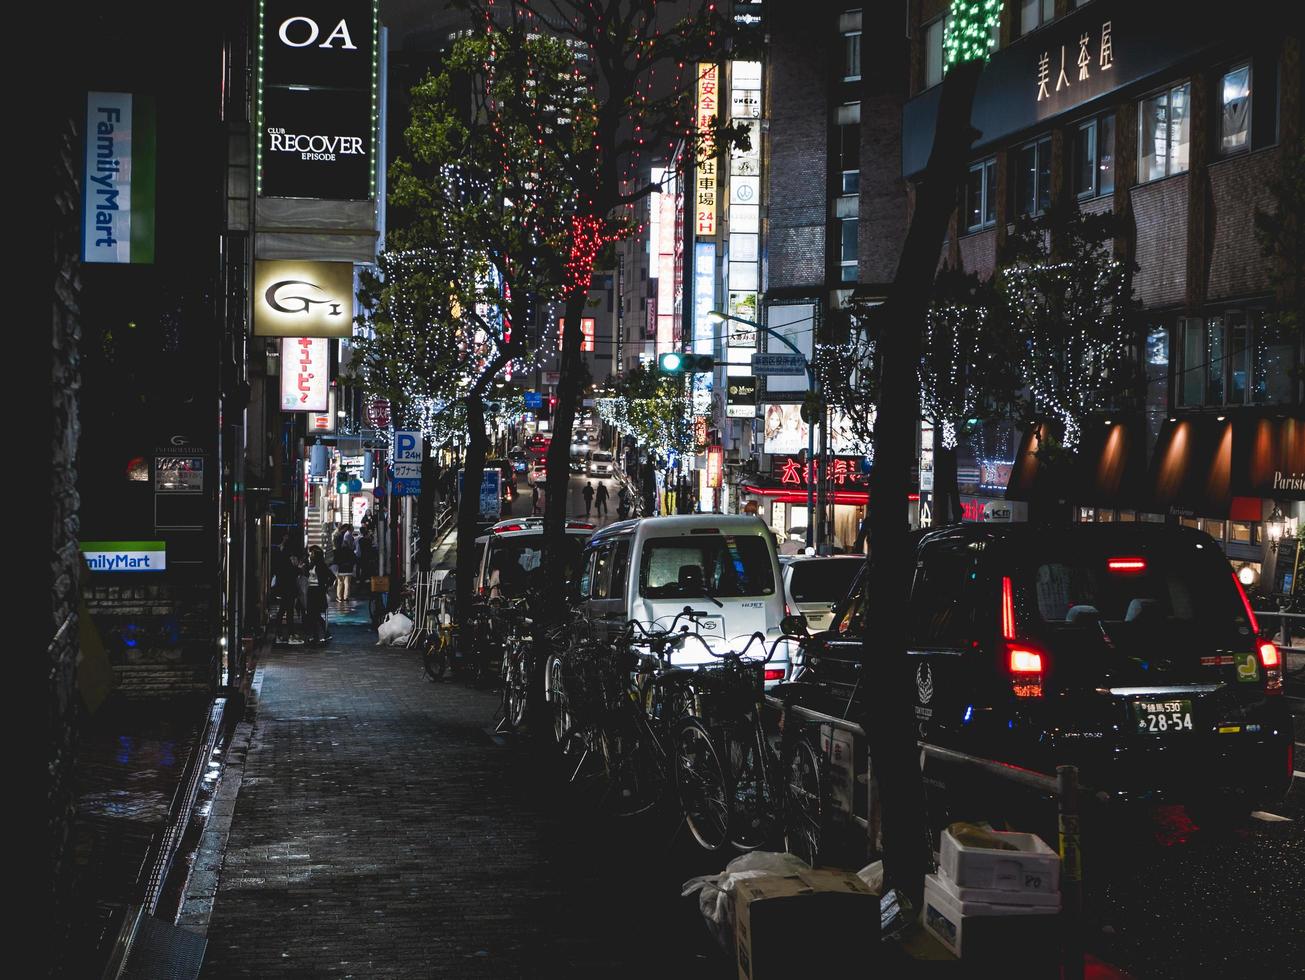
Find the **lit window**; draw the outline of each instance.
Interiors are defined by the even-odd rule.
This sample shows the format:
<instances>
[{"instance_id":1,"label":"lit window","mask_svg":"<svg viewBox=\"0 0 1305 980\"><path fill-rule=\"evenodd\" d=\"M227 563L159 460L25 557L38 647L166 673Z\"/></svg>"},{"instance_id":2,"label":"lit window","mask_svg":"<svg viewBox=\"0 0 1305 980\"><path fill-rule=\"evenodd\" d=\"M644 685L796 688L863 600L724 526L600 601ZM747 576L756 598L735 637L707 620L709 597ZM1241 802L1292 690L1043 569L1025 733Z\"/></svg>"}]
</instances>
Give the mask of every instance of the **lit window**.
<instances>
[{"instance_id":1,"label":"lit window","mask_svg":"<svg viewBox=\"0 0 1305 980\"><path fill-rule=\"evenodd\" d=\"M965 226L967 231L975 231L994 225L996 220L995 159L989 159L972 165L969 170L965 190Z\"/></svg>"},{"instance_id":2,"label":"lit window","mask_svg":"<svg viewBox=\"0 0 1305 980\"><path fill-rule=\"evenodd\" d=\"M1055 0L1020 0L1020 32L1021 36L1051 21L1054 17Z\"/></svg>"},{"instance_id":3,"label":"lit window","mask_svg":"<svg viewBox=\"0 0 1305 980\"><path fill-rule=\"evenodd\" d=\"M1051 194L1051 137L1045 137L1020 149L1017 155L1015 178L1015 203L1018 215L1040 215L1050 206Z\"/></svg>"},{"instance_id":4,"label":"lit window","mask_svg":"<svg viewBox=\"0 0 1305 980\"><path fill-rule=\"evenodd\" d=\"M1190 127L1190 85L1185 83L1141 101L1139 111L1139 180L1145 182L1188 171Z\"/></svg>"},{"instance_id":5,"label":"lit window","mask_svg":"<svg viewBox=\"0 0 1305 980\"><path fill-rule=\"evenodd\" d=\"M1223 75L1221 94L1222 113L1221 118L1220 151L1226 154L1246 149L1249 145L1251 107L1250 92L1250 64L1244 64Z\"/></svg>"},{"instance_id":6,"label":"lit window","mask_svg":"<svg viewBox=\"0 0 1305 980\"><path fill-rule=\"evenodd\" d=\"M1072 175L1074 192L1079 199L1084 199L1111 194L1114 189L1113 165L1115 120L1113 115L1106 115L1080 124L1074 132Z\"/></svg>"},{"instance_id":7,"label":"lit window","mask_svg":"<svg viewBox=\"0 0 1305 980\"><path fill-rule=\"evenodd\" d=\"M857 32L843 35L845 56L843 77L845 81L858 80L861 76L861 33Z\"/></svg>"},{"instance_id":8,"label":"lit window","mask_svg":"<svg viewBox=\"0 0 1305 980\"><path fill-rule=\"evenodd\" d=\"M944 36L951 23L952 18L950 14L931 23L925 28L925 86L930 87L942 82L944 63Z\"/></svg>"}]
</instances>

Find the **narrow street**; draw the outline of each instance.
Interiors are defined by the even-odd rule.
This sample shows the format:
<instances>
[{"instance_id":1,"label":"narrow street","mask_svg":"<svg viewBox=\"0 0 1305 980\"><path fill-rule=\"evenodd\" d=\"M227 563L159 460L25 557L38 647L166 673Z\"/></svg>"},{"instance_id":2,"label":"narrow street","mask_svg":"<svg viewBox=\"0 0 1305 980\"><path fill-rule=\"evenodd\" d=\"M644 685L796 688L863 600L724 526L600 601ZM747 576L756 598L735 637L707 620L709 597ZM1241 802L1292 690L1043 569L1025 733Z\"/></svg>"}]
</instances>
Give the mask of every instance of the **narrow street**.
<instances>
[{"instance_id":1,"label":"narrow street","mask_svg":"<svg viewBox=\"0 0 1305 980\"><path fill-rule=\"evenodd\" d=\"M562 780L521 745L494 735L498 696L460 683L429 683L414 652L377 646L356 610L334 619L334 639L325 649L278 649L258 668L243 773L227 772L223 793L239 785L210 922L201 910L183 909L182 925L208 930L204 977L396 976L521 977L707 976L707 934L693 920L697 908L674 900L683 879L715 868L687 846L683 833L667 848L675 827L653 818L603 826L592 814L569 807Z\"/></svg>"}]
</instances>

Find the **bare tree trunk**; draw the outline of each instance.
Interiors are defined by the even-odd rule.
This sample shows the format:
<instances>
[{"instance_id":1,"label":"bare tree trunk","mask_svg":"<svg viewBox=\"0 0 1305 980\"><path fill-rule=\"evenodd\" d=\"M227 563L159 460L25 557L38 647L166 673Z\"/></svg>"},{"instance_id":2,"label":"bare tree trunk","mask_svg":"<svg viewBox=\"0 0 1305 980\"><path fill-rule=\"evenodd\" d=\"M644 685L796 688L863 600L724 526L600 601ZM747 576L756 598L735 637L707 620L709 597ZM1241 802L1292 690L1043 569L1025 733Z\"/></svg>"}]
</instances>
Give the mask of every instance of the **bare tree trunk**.
<instances>
[{"instance_id":1,"label":"bare tree trunk","mask_svg":"<svg viewBox=\"0 0 1305 980\"><path fill-rule=\"evenodd\" d=\"M565 323L556 406L553 411L553 435L547 458L546 498L544 512L544 560L547 571L546 580L549 593L547 608L558 617L564 616L565 598L564 538L569 483L570 441L580 390L582 332L580 322L587 298L587 291L577 289L567 294L564 317Z\"/></svg>"},{"instance_id":2,"label":"bare tree trunk","mask_svg":"<svg viewBox=\"0 0 1305 980\"><path fill-rule=\"evenodd\" d=\"M465 622L472 598L475 567L478 556L475 550L476 529L479 518L480 488L488 446L482 397L478 387L464 399L469 435L464 464L463 486L459 496L457 525L456 592L458 622Z\"/></svg>"},{"instance_id":3,"label":"bare tree trunk","mask_svg":"<svg viewBox=\"0 0 1305 980\"><path fill-rule=\"evenodd\" d=\"M944 79L932 153L916 195L915 207L892 289L881 313L881 322L888 325L880 339L881 394L875 428L875 463L871 476L869 615L862 656L865 676L874 680L867 685L864 722L882 802L886 883L903 891L919 908L930 857L912 697L905 696L914 683L911 660L906 654L906 627L912 562L908 499L911 465L920 415L916 365L919 360L925 317L948 223L964 173L968 150L976 135L970 124L971 107L983 63L975 61L955 65Z\"/></svg>"}]
</instances>

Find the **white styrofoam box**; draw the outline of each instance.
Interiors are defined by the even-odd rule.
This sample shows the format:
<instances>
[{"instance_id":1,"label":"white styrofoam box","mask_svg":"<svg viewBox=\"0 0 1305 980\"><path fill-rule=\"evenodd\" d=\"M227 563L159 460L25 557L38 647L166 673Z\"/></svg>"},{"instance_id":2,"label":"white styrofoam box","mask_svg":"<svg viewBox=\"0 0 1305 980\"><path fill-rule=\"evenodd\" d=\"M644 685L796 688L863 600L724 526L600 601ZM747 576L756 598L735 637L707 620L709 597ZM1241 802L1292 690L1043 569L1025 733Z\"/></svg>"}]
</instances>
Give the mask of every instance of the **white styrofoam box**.
<instances>
[{"instance_id":1,"label":"white styrofoam box","mask_svg":"<svg viewBox=\"0 0 1305 980\"><path fill-rule=\"evenodd\" d=\"M954 955L962 958L966 920L970 920L972 930L975 926L974 920L1026 916L1056 916L1060 907L1033 905L1012 905L992 903L962 902L956 899L941 882L938 875L926 876L922 917L924 928L937 938Z\"/></svg>"},{"instance_id":2,"label":"white styrofoam box","mask_svg":"<svg viewBox=\"0 0 1305 980\"><path fill-rule=\"evenodd\" d=\"M937 875L939 883L954 900L964 905L969 903L988 904L1038 906L1059 909L1061 900L1059 891L1009 890L963 887L958 885L944 870L940 869Z\"/></svg>"},{"instance_id":3,"label":"white styrofoam box","mask_svg":"<svg viewBox=\"0 0 1305 980\"><path fill-rule=\"evenodd\" d=\"M1058 893L1060 864L1058 854L1036 835L1010 832L993 832L995 836L1014 846L1017 850L1006 850L972 847L962 844L945 829L942 835L939 867L958 887L1011 892L1031 892Z\"/></svg>"}]
</instances>

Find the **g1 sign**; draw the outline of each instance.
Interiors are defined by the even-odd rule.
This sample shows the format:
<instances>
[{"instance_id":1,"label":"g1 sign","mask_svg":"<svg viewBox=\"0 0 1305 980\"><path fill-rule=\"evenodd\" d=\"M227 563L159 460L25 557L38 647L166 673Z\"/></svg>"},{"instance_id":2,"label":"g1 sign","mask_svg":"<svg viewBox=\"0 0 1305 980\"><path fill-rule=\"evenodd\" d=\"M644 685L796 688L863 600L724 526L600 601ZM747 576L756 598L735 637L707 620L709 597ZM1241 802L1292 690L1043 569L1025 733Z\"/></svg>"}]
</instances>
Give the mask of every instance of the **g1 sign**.
<instances>
[{"instance_id":1,"label":"g1 sign","mask_svg":"<svg viewBox=\"0 0 1305 980\"><path fill-rule=\"evenodd\" d=\"M255 263L254 284L254 334L259 336L347 338L352 335L353 311L353 263L286 260L260 260Z\"/></svg>"}]
</instances>

